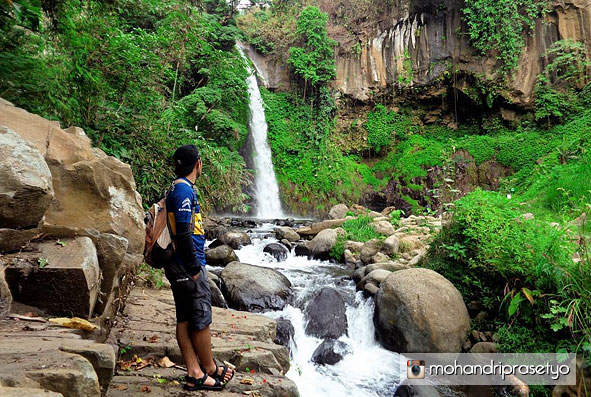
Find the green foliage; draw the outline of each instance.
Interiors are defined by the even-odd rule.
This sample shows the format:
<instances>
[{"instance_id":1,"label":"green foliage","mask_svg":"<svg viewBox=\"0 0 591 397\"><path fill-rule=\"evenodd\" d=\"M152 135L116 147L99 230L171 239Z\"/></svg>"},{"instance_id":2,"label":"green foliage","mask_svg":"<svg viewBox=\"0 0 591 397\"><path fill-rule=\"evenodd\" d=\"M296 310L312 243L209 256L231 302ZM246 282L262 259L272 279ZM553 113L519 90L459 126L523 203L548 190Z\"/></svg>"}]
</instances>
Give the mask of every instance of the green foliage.
<instances>
[{"instance_id":1,"label":"green foliage","mask_svg":"<svg viewBox=\"0 0 591 397\"><path fill-rule=\"evenodd\" d=\"M364 124L368 134L367 142L378 154L382 148L390 146L394 141L396 137L397 128L400 129L400 122L402 117L379 103L368 116L368 121Z\"/></svg>"},{"instance_id":2,"label":"green foliage","mask_svg":"<svg viewBox=\"0 0 591 397\"><path fill-rule=\"evenodd\" d=\"M524 37L524 30L533 31L536 19L541 17L548 4L548 0L466 0L463 10L463 18L468 27L468 34L472 44L485 55L489 50L495 50L503 71L508 72L517 66L518 59L525 44Z\"/></svg>"},{"instance_id":3,"label":"green foliage","mask_svg":"<svg viewBox=\"0 0 591 397\"><path fill-rule=\"evenodd\" d=\"M585 270L589 263L583 246L583 260L578 264L573 262L571 257L575 249L570 236L562 229L549 225L546 221L526 220L521 216L521 206L514 200L509 200L499 193L477 190L456 202L451 224L443 230L431 247L429 266L449 279L462 293L466 301L474 300L484 303L494 314L494 321L503 325L499 331L502 351L521 352L553 351L562 347L571 350L588 348L591 344L591 326L589 322L591 305L587 290L591 284L591 275Z\"/></svg>"},{"instance_id":4,"label":"green foliage","mask_svg":"<svg viewBox=\"0 0 591 397\"><path fill-rule=\"evenodd\" d=\"M302 45L289 48L290 55L288 61L294 68L296 75L304 79L305 84L310 84L315 87L330 81L336 77L336 70L334 58L334 47L338 44L327 36L326 27L328 19L327 15L314 6L309 6L303 9L297 20L297 25L296 32Z\"/></svg>"},{"instance_id":5,"label":"green foliage","mask_svg":"<svg viewBox=\"0 0 591 397\"><path fill-rule=\"evenodd\" d=\"M163 272L161 269L157 269L153 268L145 263L143 263L139 266L137 277L142 280L148 288L157 289L161 289L164 285Z\"/></svg>"},{"instance_id":6,"label":"green foliage","mask_svg":"<svg viewBox=\"0 0 591 397\"><path fill-rule=\"evenodd\" d=\"M332 247L329 254L331 258L336 259L334 260L340 261L344 254L345 247L346 237L345 235L339 235L337 238L336 244Z\"/></svg>"},{"instance_id":7,"label":"green foliage","mask_svg":"<svg viewBox=\"0 0 591 397\"><path fill-rule=\"evenodd\" d=\"M112 2L64 0L45 9L46 23L36 31L19 28L17 23L26 24L12 12L0 27L0 91L4 98L30 111L51 119L58 119L66 126L77 125L83 128L96 145L107 153L131 164L139 190L147 204L160 198L173 176L169 160L175 148L181 144L194 143L203 151L204 177L198 183L203 207L207 210L215 207L240 209L244 200L240 185L248 182L249 174L242 159L236 151L246 139L248 118L248 96L245 83L247 72L243 61L233 46L238 33L225 2L207 2L204 6L213 13L205 12L185 0L162 2L151 0L117 0ZM20 1L12 6L23 5L26 1Z\"/></svg>"},{"instance_id":8,"label":"green foliage","mask_svg":"<svg viewBox=\"0 0 591 397\"><path fill-rule=\"evenodd\" d=\"M577 93L584 85L587 68L591 65L587 60L585 48L582 43L577 43L570 40L561 40L554 43L545 54L551 61L538 77L535 89L535 116L537 120L544 119L550 124L552 120L563 120L568 116L581 111L586 105L586 92Z\"/></svg>"},{"instance_id":9,"label":"green foliage","mask_svg":"<svg viewBox=\"0 0 591 397\"><path fill-rule=\"evenodd\" d=\"M361 215L356 218L345 221L342 227L347 233L347 239L360 242L364 242L368 241L372 239L378 239L386 237L376 232L374 228L370 224L374 219L368 215Z\"/></svg>"}]
</instances>

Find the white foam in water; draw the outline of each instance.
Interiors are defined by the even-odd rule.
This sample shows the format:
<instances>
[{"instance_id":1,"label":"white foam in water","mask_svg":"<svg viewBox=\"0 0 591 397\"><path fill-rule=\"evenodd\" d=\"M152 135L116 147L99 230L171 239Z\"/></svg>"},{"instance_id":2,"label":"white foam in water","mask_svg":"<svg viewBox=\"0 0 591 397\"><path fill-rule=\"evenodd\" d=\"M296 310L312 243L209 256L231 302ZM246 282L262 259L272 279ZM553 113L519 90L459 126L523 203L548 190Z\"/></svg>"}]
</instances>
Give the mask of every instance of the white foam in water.
<instances>
[{"instance_id":1,"label":"white foam in water","mask_svg":"<svg viewBox=\"0 0 591 397\"><path fill-rule=\"evenodd\" d=\"M250 111L249 130L252 135L254 148L255 184L257 218L268 219L281 218L285 217L281 205L278 186L272 160L271 150L267 140L267 133L268 127L266 122L263 104L256 77L252 69L247 62L247 68L249 75L246 81L250 98L249 105ZM246 56L241 48L237 46L238 50L246 62Z\"/></svg>"},{"instance_id":2,"label":"white foam in water","mask_svg":"<svg viewBox=\"0 0 591 397\"><path fill-rule=\"evenodd\" d=\"M352 282L335 284L345 272L339 265L332 264L327 261L311 260L290 253L286 261L278 262L262 250L266 245L277 240L271 237L263 239L252 236L253 244L236 251L241 262L274 268L282 272L292 283L297 305L306 297L325 286L334 287L351 295L351 304L347 304L348 335L339 338L351 347L352 352L336 365L318 366L311 362L312 354L323 340L305 334L305 321L303 312L300 308L289 305L281 311L264 313L271 318L285 317L291 321L295 329L294 344L292 348L291 368L286 376L295 382L302 397L329 396L392 396L398 380L399 355L383 348L376 342L373 321L374 305L372 299L365 299L360 292L355 295L355 288ZM269 230L272 225L264 225L263 229Z\"/></svg>"}]
</instances>

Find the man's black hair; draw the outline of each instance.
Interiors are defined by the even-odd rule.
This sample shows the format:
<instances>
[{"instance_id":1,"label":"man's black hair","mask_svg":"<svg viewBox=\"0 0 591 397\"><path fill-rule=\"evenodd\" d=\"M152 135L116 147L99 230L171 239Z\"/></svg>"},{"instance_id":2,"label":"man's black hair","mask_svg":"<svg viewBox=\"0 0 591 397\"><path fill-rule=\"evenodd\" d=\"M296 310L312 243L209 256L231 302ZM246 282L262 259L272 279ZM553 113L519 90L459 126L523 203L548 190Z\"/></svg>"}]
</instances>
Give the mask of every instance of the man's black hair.
<instances>
[{"instance_id":1,"label":"man's black hair","mask_svg":"<svg viewBox=\"0 0 591 397\"><path fill-rule=\"evenodd\" d=\"M191 144L180 146L176 151L173 156L174 163L175 167L175 173L177 177L185 177L191 173L195 165L200 158L200 154L197 148Z\"/></svg>"}]
</instances>

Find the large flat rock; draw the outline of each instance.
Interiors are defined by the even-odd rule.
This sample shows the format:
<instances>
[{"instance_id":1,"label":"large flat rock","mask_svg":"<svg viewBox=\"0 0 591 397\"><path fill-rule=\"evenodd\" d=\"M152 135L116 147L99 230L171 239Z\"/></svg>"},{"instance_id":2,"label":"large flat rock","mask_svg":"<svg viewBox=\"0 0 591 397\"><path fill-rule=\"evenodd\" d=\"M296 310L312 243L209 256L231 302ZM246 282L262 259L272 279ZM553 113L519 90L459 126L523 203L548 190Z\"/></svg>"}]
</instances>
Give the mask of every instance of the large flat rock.
<instances>
[{"instance_id":1,"label":"large flat rock","mask_svg":"<svg viewBox=\"0 0 591 397\"><path fill-rule=\"evenodd\" d=\"M208 396L229 396L243 394L247 391L257 391L262 396L298 396L295 384L283 376L289 370L289 353L286 347L274 343L276 328L275 321L265 316L233 310L212 307L213 322L210 328L212 335L212 351L215 359L219 362L228 361L236 366L237 374L223 392L215 393L207 392ZM182 368L183 362L175 337L175 314L174 303L170 289L153 290L134 288L128 298L125 310L118 318L112 335L117 341L120 353L120 361L124 362L132 359L136 356L145 360L157 361L165 356ZM144 387L149 387L151 396L185 396L191 394L182 390L183 377L187 372L178 368L158 368L154 366L149 366L140 370L133 368L126 370L119 368L107 395L112 397L132 395ZM254 379L254 385L239 383L242 378Z\"/></svg>"},{"instance_id":2,"label":"large flat rock","mask_svg":"<svg viewBox=\"0 0 591 397\"><path fill-rule=\"evenodd\" d=\"M101 276L96 249L90 238L86 237L78 237L57 242L53 241L39 244L37 252L17 254L2 259L8 266L5 271L5 278L12 292L13 300L40 308L52 314L90 318L94 309L100 289L100 280Z\"/></svg>"}]
</instances>

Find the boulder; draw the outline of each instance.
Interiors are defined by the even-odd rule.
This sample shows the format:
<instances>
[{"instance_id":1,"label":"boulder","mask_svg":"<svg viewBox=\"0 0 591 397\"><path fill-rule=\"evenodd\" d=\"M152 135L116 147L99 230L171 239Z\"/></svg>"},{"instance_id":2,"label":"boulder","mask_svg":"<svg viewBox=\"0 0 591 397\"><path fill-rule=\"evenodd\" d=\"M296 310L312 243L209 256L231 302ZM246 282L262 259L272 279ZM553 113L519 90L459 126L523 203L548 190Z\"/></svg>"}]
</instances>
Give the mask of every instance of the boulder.
<instances>
[{"instance_id":1,"label":"boulder","mask_svg":"<svg viewBox=\"0 0 591 397\"><path fill-rule=\"evenodd\" d=\"M374 284L370 283L366 283L364 286L363 291L369 296L375 296L379 290L379 286L377 286Z\"/></svg>"},{"instance_id":2,"label":"boulder","mask_svg":"<svg viewBox=\"0 0 591 397\"><path fill-rule=\"evenodd\" d=\"M399 251L399 240L397 236L393 235L392 235L387 238L384 241L381 248L381 252L389 256L397 255Z\"/></svg>"},{"instance_id":3,"label":"boulder","mask_svg":"<svg viewBox=\"0 0 591 397\"><path fill-rule=\"evenodd\" d=\"M418 268L412 268L395 272L389 275L382 283L376 298L376 304L374 316L374 322L378 339L385 348L402 353L411 352L429 352L433 353L454 352L459 352L470 329L470 321L467 309L460 293L447 279L430 269Z\"/></svg>"},{"instance_id":4,"label":"boulder","mask_svg":"<svg viewBox=\"0 0 591 397\"><path fill-rule=\"evenodd\" d=\"M4 127L0 127L0 227L9 228L25 228L37 225L49 207L54 196L51 172L40 152L32 145L22 138L15 132Z\"/></svg>"},{"instance_id":5,"label":"boulder","mask_svg":"<svg viewBox=\"0 0 591 397\"><path fill-rule=\"evenodd\" d=\"M276 243L270 243L264 247L263 252L267 253L274 257L278 262L284 261L287 258L288 254L288 249L284 246L282 244Z\"/></svg>"},{"instance_id":6,"label":"boulder","mask_svg":"<svg viewBox=\"0 0 591 397\"><path fill-rule=\"evenodd\" d=\"M433 386L429 385L414 385L402 384L395 390L394 397L440 397L439 393Z\"/></svg>"},{"instance_id":7,"label":"boulder","mask_svg":"<svg viewBox=\"0 0 591 397\"><path fill-rule=\"evenodd\" d=\"M360 253L364 243L355 241L351 241L349 240L345 242L344 247L349 250L353 253Z\"/></svg>"},{"instance_id":8,"label":"boulder","mask_svg":"<svg viewBox=\"0 0 591 397\"><path fill-rule=\"evenodd\" d=\"M206 263L211 266L225 266L230 263L238 260L237 255L231 247L227 245L222 245L212 249L210 248L205 251Z\"/></svg>"},{"instance_id":9,"label":"boulder","mask_svg":"<svg viewBox=\"0 0 591 397\"><path fill-rule=\"evenodd\" d=\"M297 229L297 233L301 236L313 236L317 234L322 230L329 229L342 226L342 224L347 220L343 219L334 219L332 220L326 220L321 222L315 223L309 226L302 227Z\"/></svg>"},{"instance_id":10,"label":"boulder","mask_svg":"<svg viewBox=\"0 0 591 397\"><path fill-rule=\"evenodd\" d=\"M382 284L381 283L392 273L390 271L382 269L377 269L367 274L357 285L357 290L363 290L366 284L372 284L378 287Z\"/></svg>"},{"instance_id":11,"label":"boulder","mask_svg":"<svg viewBox=\"0 0 591 397\"><path fill-rule=\"evenodd\" d=\"M280 243L284 245L290 252L293 247L293 243L286 239L282 239L281 241L280 239Z\"/></svg>"},{"instance_id":12,"label":"boulder","mask_svg":"<svg viewBox=\"0 0 591 397\"><path fill-rule=\"evenodd\" d=\"M358 283L359 282L365 277L366 267L359 267L359 268L355 270L352 277L354 282Z\"/></svg>"},{"instance_id":13,"label":"boulder","mask_svg":"<svg viewBox=\"0 0 591 397\"><path fill-rule=\"evenodd\" d=\"M339 235L344 235L345 231L340 228L336 229L326 229L321 231L308 243L308 247L311 253L314 257L321 258L327 258L330 252L337 242Z\"/></svg>"},{"instance_id":14,"label":"boulder","mask_svg":"<svg viewBox=\"0 0 591 397\"><path fill-rule=\"evenodd\" d=\"M212 306L223 308L227 308L228 306L226 301L221 291L215 281L214 279L208 278L209 288L210 286L211 298L211 302Z\"/></svg>"},{"instance_id":15,"label":"boulder","mask_svg":"<svg viewBox=\"0 0 591 397\"><path fill-rule=\"evenodd\" d=\"M370 225L377 233L389 236L394 234L395 230L391 223L385 220L381 220L379 221L375 221L370 224Z\"/></svg>"},{"instance_id":16,"label":"boulder","mask_svg":"<svg viewBox=\"0 0 591 397\"><path fill-rule=\"evenodd\" d=\"M278 344L283 346L290 347L290 343L295 343L294 340L295 330L293 325L291 321L283 317L279 317L276 321L276 334L274 339L274 343Z\"/></svg>"},{"instance_id":17,"label":"boulder","mask_svg":"<svg viewBox=\"0 0 591 397\"><path fill-rule=\"evenodd\" d=\"M409 266L396 262L387 262L385 263L377 263L371 264L365 267L365 275L366 275L374 271L374 270L383 269L392 272L411 268Z\"/></svg>"},{"instance_id":18,"label":"boulder","mask_svg":"<svg viewBox=\"0 0 591 397\"><path fill-rule=\"evenodd\" d=\"M346 249L343 251L344 262L349 265L354 265L357 263L358 259L350 250Z\"/></svg>"},{"instance_id":19,"label":"boulder","mask_svg":"<svg viewBox=\"0 0 591 397\"><path fill-rule=\"evenodd\" d=\"M279 226L274 228L275 235L278 240L286 239L292 242L298 241L300 239L300 235L295 231L292 228L284 226Z\"/></svg>"},{"instance_id":20,"label":"boulder","mask_svg":"<svg viewBox=\"0 0 591 397\"><path fill-rule=\"evenodd\" d=\"M252 244L252 243L249 237L245 232L236 231L232 231L226 233L219 238L225 244L229 246L234 249L239 249L244 246Z\"/></svg>"},{"instance_id":21,"label":"boulder","mask_svg":"<svg viewBox=\"0 0 591 397\"><path fill-rule=\"evenodd\" d=\"M39 233L39 229L0 229L0 252L13 251L19 250L23 247Z\"/></svg>"},{"instance_id":22,"label":"boulder","mask_svg":"<svg viewBox=\"0 0 591 397\"><path fill-rule=\"evenodd\" d=\"M7 397L63 397L63 394L46 390L45 389L21 387L4 387L0 386L0 396Z\"/></svg>"},{"instance_id":23,"label":"boulder","mask_svg":"<svg viewBox=\"0 0 591 397\"><path fill-rule=\"evenodd\" d=\"M6 317L11 312L12 296L8 285L5 280L5 272L4 265L0 263L0 320Z\"/></svg>"},{"instance_id":24,"label":"boulder","mask_svg":"<svg viewBox=\"0 0 591 397\"><path fill-rule=\"evenodd\" d=\"M373 239L366 242L361 249L360 255L360 259L367 264L371 263L372 257L378 253L382 245L382 241L377 239Z\"/></svg>"},{"instance_id":25,"label":"boulder","mask_svg":"<svg viewBox=\"0 0 591 397\"><path fill-rule=\"evenodd\" d=\"M330 209L329 213L329 217L332 219L340 219L345 218L346 215L349 210L347 206L344 204L337 204Z\"/></svg>"},{"instance_id":26,"label":"boulder","mask_svg":"<svg viewBox=\"0 0 591 397\"><path fill-rule=\"evenodd\" d=\"M388 262L392 259L389 256L381 252L378 252L371 258L370 263L383 263Z\"/></svg>"},{"instance_id":27,"label":"boulder","mask_svg":"<svg viewBox=\"0 0 591 397\"><path fill-rule=\"evenodd\" d=\"M497 353L497 347L495 343L493 342L478 342L471 347L470 352L471 353L483 354L486 353Z\"/></svg>"},{"instance_id":28,"label":"boulder","mask_svg":"<svg viewBox=\"0 0 591 397\"><path fill-rule=\"evenodd\" d=\"M53 241L39 244L39 252L18 254L3 258L11 262L6 271L6 279L15 301L45 310L53 314L88 318L92 315L100 288L101 275L95 246L89 237L79 237L58 242Z\"/></svg>"},{"instance_id":29,"label":"boulder","mask_svg":"<svg viewBox=\"0 0 591 397\"><path fill-rule=\"evenodd\" d=\"M416 249L423 249L424 245L419 236L415 235L404 235L399 238L399 253L408 253Z\"/></svg>"},{"instance_id":30,"label":"boulder","mask_svg":"<svg viewBox=\"0 0 591 397\"><path fill-rule=\"evenodd\" d=\"M218 239L227 233L228 233L228 229L224 226L220 225L213 226L212 228L208 228L207 225L203 225L205 226L205 231L206 239L212 241Z\"/></svg>"},{"instance_id":31,"label":"boulder","mask_svg":"<svg viewBox=\"0 0 591 397\"><path fill-rule=\"evenodd\" d=\"M307 322L305 330L308 335L314 336L320 338L332 338L336 339L347 333L348 322L347 322L345 302L342 296L334 288L325 287L320 290L310 301L307 305L304 312Z\"/></svg>"},{"instance_id":32,"label":"boulder","mask_svg":"<svg viewBox=\"0 0 591 397\"><path fill-rule=\"evenodd\" d=\"M294 252L296 256L300 256L311 257L311 252L308 246L310 242L308 241L303 241L305 242L298 243L295 248Z\"/></svg>"},{"instance_id":33,"label":"boulder","mask_svg":"<svg viewBox=\"0 0 591 397\"><path fill-rule=\"evenodd\" d=\"M211 242L208 246L207 248L212 249L225 245L220 239L217 238Z\"/></svg>"},{"instance_id":34,"label":"boulder","mask_svg":"<svg viewBox=\"0 0 591 397\"><path fill-rule=\"evenodd\" d=\"M311 361L317 364L324 365L333 365L337 363L343 359L344 355L350 353L350 347L344 342L333 339L325 339L315 350L312 356Z\"/></svg>"},{"instance_id":35,"label":"boulder","mask_svg":"<svg viewBox=\"0 0 591 397\"><path fill-rule=\"evenodd\" d=\"M232 262L225 267L221 274L222 286L222 291L230 307L239 310L255 311L256 312L268 310L281 310L288 302L291 296L291 283L284 275L273 269L236 262Z\"/></svg>"}]
</instances>

